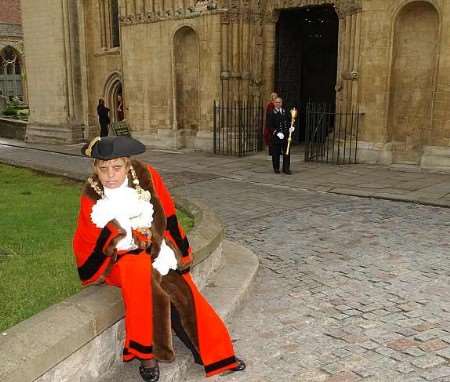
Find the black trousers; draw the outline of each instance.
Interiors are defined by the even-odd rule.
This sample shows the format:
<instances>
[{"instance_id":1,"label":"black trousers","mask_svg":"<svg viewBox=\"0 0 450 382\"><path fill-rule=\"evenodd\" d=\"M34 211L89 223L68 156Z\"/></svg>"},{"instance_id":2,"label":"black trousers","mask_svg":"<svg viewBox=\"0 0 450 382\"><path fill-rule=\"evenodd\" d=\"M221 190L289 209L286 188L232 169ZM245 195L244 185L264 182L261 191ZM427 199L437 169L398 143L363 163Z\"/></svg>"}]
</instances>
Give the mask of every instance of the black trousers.
<instances>
[{"instance_id":1,"label":"black trousers","mask_svg":"<svg viewBox=\"0 0 450 382\"><path fill-rule=\"evenodd\" d=\"M273 169L275 170L279 170L280 168L280 157L282 154L283 158L283 163L282 168L283 172L286 172L290 170L290 155L285 155L285 154L287 147L287 141L286 141L282 143L284 144L278 144L272 145L271 150Z\"/></svg>"},{"instance_id":2,"label":"black trousers","mask_svg":"<svg viewBox=\"0 0 450 382\"><path fill-rule=\"evenodd\" d=\"M103 137L108 136L108 123L100 123L100 137Z\"/></svg>"}]
</instances>

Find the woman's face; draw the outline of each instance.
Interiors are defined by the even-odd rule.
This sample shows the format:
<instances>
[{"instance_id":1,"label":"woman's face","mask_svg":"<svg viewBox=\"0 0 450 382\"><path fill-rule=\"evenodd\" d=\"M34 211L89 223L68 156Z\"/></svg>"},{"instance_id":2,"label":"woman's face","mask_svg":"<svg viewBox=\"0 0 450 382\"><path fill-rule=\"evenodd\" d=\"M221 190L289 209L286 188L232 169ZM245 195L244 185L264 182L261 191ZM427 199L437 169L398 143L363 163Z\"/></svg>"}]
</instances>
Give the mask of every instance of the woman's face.
<instances>
[{"instance_id":1,"label":"woman's face","mask_svg":"<svg viewBox=\"0 0 450 382\"><path fill-rule=\"evenodd\" d=\"M116 188L121 186L124 182L127 177L127 174L130 168L128 158L116 158L108 161L98 160L95 163L94 168L97 175L101 183L104 187L111 188Z\"/></svg>"}]
</instances>

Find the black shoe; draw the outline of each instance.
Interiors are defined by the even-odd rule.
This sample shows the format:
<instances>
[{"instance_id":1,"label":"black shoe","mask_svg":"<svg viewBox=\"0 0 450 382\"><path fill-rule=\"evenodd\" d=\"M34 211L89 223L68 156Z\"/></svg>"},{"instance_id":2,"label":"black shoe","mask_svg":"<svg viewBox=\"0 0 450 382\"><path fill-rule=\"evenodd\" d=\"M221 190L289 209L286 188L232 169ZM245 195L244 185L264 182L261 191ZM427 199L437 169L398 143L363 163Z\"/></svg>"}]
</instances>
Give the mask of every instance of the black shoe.
<instances>
[{"instance_id":1,"label":"black shoe","mask_svg":"<svg viewBox=\"0 0 450 382\"><path fill-rule=\"evenodd\" d=\"M145 382L157 382L159 379L160 375L159 366L157 362L155 367L144 367L142 364L139 368L139 371L141 376Z\"/></svg>"},{"instance_id":2,"label":"black shoe","mask_svg":"<svg viewBox=\"0 0 450 382\"><path fill-rule=\"evenodd\" d=\"M232 368L227 370L220 375L222 376L226 376L230 374L238 371L242 371L246 369L246 365L244 361L236 357L236 361L237 365L236 366Z\"/></svg>"},{"instance_id":3,"label":"black shoe","mask_svg":"<svg viewBox=\"0 0 450 382\"><path fill-rule=\"evenodd\" d=\"M238 365L231 369L229 370L236 371L242 371L246 369L246 365L244 361L238 358L236 358L236 361Z\"/></svg>"},{"instance_id":4,"label":"black shoe","mask_svg":"<svg viewBox=\"0 0 450 382\"><path fill-rule=\"evenodd\" d=\"M274 169L274 172L277 174L281 173L280 172L280 170L276 169Z\"/></svg>"},{"instance_id":5,"label":"black shoe","mask_svg":"<svg viewBox=\"0 0 450 382\"><path fill-rule=\"evenodd\" d=\"M286 173L284 174L290 175L293 173L289 170L287 170L282 172Z\"/></svg>"}]
</instances>

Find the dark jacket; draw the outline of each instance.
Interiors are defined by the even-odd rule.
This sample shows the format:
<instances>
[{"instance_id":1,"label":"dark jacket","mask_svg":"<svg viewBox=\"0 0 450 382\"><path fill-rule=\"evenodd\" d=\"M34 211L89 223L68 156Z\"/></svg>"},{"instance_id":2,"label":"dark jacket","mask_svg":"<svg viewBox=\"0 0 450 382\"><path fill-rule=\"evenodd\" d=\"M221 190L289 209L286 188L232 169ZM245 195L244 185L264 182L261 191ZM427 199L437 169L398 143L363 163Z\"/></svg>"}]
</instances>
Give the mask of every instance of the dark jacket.
<instances>
[{"instance_id":1,"label":"dark jacket","mask_svg":"<svg viewBox=\"0 0 450 382\"><path fill-rule=\"evenodd\" d=\"M111 110L103 105L98 105L97 108L97 112L100 124L108 124L110 123L109 112Z\"/></svg>"},{"instance_id":2,"label":"dark jacket","mask_svg":"<svg viewBox=\"0 0 450 382\"><path fill-rule=\"evenodd\" d=\"M267 125L270 131L271 144L276 145L282 145L288 139L290 123L290 118L289 113L287 113L285 109L280 109L280 111L273 109L268 115ZM281 132L284 134L284 138L280 140L277 134Z\"/></svg>"}]
</instances>

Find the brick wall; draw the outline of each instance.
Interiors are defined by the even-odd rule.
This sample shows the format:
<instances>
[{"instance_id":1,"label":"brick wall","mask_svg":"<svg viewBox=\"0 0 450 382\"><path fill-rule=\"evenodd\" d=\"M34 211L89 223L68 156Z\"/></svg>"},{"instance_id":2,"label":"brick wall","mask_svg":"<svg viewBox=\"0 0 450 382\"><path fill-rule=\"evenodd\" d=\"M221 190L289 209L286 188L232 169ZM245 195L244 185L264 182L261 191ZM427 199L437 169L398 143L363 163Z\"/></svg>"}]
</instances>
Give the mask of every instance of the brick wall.
<instances>
[{"instance_id":1,"label":"brick wall","mask_svg":"<svg viewBox=\"0 0 450 382\"><path fill-rule=\"evenodd\" d=\"M17 24L21 24L21 13L20 0L0 0L0 23Z\"/></svg>"}]
</instances>

